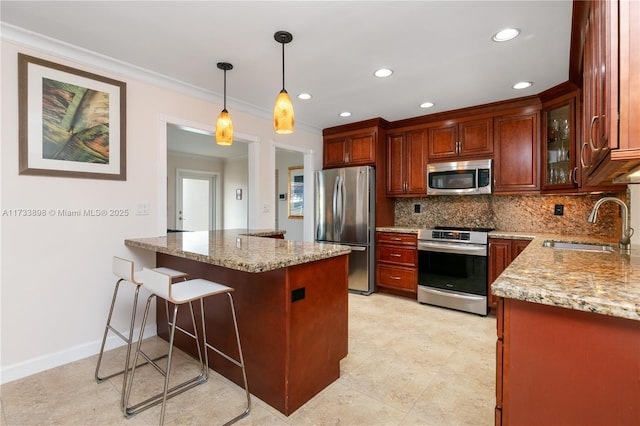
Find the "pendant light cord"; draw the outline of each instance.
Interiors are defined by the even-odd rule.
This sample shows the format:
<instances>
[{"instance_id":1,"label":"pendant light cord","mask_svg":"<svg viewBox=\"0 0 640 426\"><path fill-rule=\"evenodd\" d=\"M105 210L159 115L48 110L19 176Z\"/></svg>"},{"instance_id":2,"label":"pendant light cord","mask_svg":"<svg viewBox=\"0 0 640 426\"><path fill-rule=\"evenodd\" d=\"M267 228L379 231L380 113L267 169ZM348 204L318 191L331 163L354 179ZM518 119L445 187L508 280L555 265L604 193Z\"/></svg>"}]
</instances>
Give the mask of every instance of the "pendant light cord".
<instances>
[{"instance_id":1,"label":"pendant light cord","mask_svg":"<svg viewBox=\"0 0 640 426\"><path fill-rule=\"evenodd\" d=\"M282 43L282 90L285 90L285 43Z\"/></svg>"},{"instance_id":2,"label":"pendant light cord","mask_svg":"<svg viewBox=\"0 0 640 426\"><path fill-rule=\"evenodd\" d=\"M227 70L225 68L224 73L224 104L223 109L226 110L226 74Z\"/></svg>"}]
</instances>

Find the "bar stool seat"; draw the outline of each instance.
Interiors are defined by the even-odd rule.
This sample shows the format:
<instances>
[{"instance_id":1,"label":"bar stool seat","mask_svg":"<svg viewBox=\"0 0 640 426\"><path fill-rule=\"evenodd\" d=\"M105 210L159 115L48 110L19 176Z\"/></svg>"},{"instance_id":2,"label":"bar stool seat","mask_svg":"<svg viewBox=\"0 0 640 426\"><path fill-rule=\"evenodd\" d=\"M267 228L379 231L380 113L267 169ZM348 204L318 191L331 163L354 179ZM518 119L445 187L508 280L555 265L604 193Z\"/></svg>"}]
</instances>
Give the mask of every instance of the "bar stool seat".
<instances>
[{"instance_id":1,"label":"bar stool seat","mask_svg":"<svg viewBox=\"0 0 640 426\"><path fill-rule=\"evenodd\" d=\"M125 412L127 416L131 416L156 405L161 404L160 425L164 423L166 404L167 400L208 380L208 361L207 348L212 350L237 366L241 368L246 396L246 410L224 424L229 425L248 415L250 411L251 402L232 294L233 288L207 280L198 278L171 284L171 276L160 271L144 268L144 276L145 286L151 293L147 300L129 382L127 387L125 401ZM230 306L234 327L238 353L237 360L222 352L207 341L204 302L204 298L221 294L227 294ZM151 302L156 297L161 297L174 305L172 317L167 316L169 323L169 348L166 369L163 369L141 349L144 338L144 331L150 308ZM176 329L194 339L196 343L200 367L200 371L198 375L170 388L169 385L175 334ZM137 361L140 355L164 377L164 386L162 391L137 404L129 406L129 401L134 381ZM193 332L184 329L177 325L177 317L179 306L189 303ZM204 360L193 307L193 301L199 301L204 348Z\"/></svg>"},{"instance_id":2,"label":"bar stool seat","mask_svg":"<svg viewBox=\"0 0 640 426\"><path fill-rule=\"evenodd\" d=\"M129 364L134 331L138 297L140 288L143 284L143 271L136 271L134 267L134 262L129 260L114 256L112 262L112 272L117 278L110 308L106 323L95 372L95 379L97 383L101 383L108 379L115 377L121 374L123 375L123 381L121 399L121 408L124 414L125 409L124 400L127 379L127 375L130 369ZM100 376L100 368L103 357L106 341L110 331L126 343L127 348L124 369L104 376ZM125 332L121 332L111 324L113 314L121 282L128 282L136 287L135 290L129 330ZM188 274L183 272L164 267L155 268L155 270L170 277L171 280L188 278Z\"/></svg>"}]
</instances>

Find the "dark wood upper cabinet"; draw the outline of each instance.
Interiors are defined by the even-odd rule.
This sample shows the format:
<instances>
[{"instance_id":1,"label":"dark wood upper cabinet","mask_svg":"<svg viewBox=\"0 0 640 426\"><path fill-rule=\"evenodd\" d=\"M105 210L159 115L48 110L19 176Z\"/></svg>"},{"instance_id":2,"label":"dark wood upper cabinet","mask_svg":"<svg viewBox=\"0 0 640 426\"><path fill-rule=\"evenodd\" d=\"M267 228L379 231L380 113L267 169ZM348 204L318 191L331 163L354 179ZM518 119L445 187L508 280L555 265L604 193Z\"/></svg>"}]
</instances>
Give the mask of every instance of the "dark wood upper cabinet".
<instances>
[{"instance_id":1,"label":"dark wood upper cabinet","mask_svg":"<svg viewBox=\"0 0 640 426\"><path fill-rule=\"evenodd\" d=\"M490 156L493 152L492 123L491 117L471 120L438 123L434 125L429 125L428 131L429 149L429 161L442 161L454 159L473 157L485 157Z\"/></svg>"},{"instance_id":2,"label":"dark wood upper cabinet","mask_svg":"<svg viewBox=\"0 0 640 426\"><path fill-rule=\"evenodd\" d=\"M426 196L426 168L428 159L427 154L427 131L423 129L409 131L389 133L387 139L387 184L386 188L388 196Z\"/></svg>"},{"instance_id":3,"label":"dark wood upper cabinet","mask_svg":"<svg viewBox=\"0 0 640 426\"><path fill-rule=\"evenodd\" d=\"M538 128L539 124L539 111L525 112L524 111L494 118L494 193L524 193L540 190L539 167L540 145Z\"/></svg>"},{"instance_id":4,"label":"dark wood upper cabinet","mask_svg":"<svg viewBox=\"0 0 640 426\"><path fill-rule=\"evenodd\" d=\"M624 176L640 166L640 123L637 117L640 116L640 25L640 2L603 0L585 2L574 0L570 76L582 86L582 118L579 158L582 168L582 180L590 186L609 184L620 178L624 183Z\"/></svg>"}]
</instances>

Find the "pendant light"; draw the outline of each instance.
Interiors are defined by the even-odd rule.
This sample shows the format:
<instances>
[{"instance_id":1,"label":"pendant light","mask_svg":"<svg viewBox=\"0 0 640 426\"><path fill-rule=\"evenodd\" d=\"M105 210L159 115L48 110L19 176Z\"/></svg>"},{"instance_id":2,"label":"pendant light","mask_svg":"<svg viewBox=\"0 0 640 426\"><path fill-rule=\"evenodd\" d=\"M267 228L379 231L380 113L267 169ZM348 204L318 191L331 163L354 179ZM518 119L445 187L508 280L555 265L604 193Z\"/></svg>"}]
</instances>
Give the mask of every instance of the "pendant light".
<instances>
[{"instance_id":1,"label":"pendant light","mask_svg":"<svg viewBox=\"0 0 640 426\"><path fill-rule=\"evenodd\" d=\"M292 102L285 88L285 70L284 45L292 41L294 36L286 31L279 31L274 34L274 37L277 42L282 44L282 89L278 95L275 103L273 119L274 119L274 129L277 134L288 134L293 133L294 127L294 114Z\"/></svg>"},{"instance_id":2,"label":"pendant light","mask_svg":"<svg viewBox=\"0 0 640 426\"><path fill-rule=\"evenodd\" d=\"M224 71L224 106L216 122L216 142L218 145L229 146L233 144L233 124L230 116L226 108L226 71L233 69L233 65L226 62L220 62L216 64L218 68Z\"/></svg>"}]
</instances>

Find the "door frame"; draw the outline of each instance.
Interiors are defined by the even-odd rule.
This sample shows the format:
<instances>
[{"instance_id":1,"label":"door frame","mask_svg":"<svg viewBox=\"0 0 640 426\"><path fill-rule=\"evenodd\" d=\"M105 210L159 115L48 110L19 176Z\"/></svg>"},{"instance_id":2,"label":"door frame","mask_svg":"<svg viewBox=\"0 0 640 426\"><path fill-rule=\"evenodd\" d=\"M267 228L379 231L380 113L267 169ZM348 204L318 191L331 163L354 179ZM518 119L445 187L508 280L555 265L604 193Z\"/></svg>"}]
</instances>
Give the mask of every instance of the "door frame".
<instances>
[{"instance_id":1,"label":"door frame","mask_svg":"<svg viewBox=\"0 0 640 426\"><path fill-rule=\"evenodd\" d=\"M182 118L159 114L157 124L157 136L158 134L156 157L158 165L157 176L157 199L156 201L160 211L165 213L157 215L157 233L162 236L167 234L167 216L168 212L167 205L167 124L180 125L209 132L215 136L215 124L205 124ZM248 144L248 187L247 191L248 203L248 209L251 213L251 207L257 204L257 191L252 191L252 188L259 188L258 175L256 168L256 164L259 157L258 143L259 139L257 136L236 132L234 139ZM251 225L251 218L249 214L248 223L249 228Z\"/></svg>"}]
</instances>

